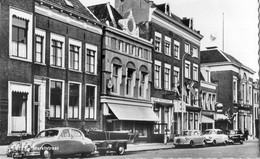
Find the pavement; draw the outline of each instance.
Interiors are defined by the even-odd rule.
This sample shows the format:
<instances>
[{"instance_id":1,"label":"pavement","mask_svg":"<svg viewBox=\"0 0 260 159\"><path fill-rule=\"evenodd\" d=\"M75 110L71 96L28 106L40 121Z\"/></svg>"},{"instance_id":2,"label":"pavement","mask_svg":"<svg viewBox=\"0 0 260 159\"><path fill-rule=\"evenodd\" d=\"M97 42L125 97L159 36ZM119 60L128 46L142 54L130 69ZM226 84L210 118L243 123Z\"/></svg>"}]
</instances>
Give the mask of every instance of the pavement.
<instances>
[{"instance_id":1,"label":"pavement","mask_svg":"<svg viewBox=\"0 0 260 159\"><path fill-rule=\"evenodd\" d=\"M174 148L174 146L172 142L168 142L170 143L132 143L127 145L127 150L125 151L130 152L144 151L159 150L166 149L170 149ZM8 145L0 145L0 157L6 154ZM244 142L256 141L258 140L257 138L249 137L247 141Z\"/></svg>"}]
</instances>

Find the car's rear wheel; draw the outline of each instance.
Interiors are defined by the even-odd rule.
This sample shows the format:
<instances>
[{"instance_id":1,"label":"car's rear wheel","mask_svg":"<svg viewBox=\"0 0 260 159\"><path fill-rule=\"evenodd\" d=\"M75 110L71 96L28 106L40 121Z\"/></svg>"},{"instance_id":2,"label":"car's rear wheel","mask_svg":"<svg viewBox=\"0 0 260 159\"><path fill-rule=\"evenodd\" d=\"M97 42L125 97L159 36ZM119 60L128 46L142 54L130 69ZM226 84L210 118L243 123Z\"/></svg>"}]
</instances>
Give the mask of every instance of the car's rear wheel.
<instances>
[{"instance_id":1,"label":"car's rear wheel","mask_svg":"<svg viewBox=\"0 0 260 159\"><path fill-rule=\"evenodd\" d=\"M193 148L195 148L195 145L193 141L190 141L190 146Z\"/></svg>"},{"instance_id":2,"label":"car's rear wheel","mask_svg":"<svg viewBox=\"0 0 260 159\"><path fill-rule=\"evenodd\" d=\"M240 140L240 144L243 144L243 140Z\"/></svg>"},{"instance_id":3,"label":"car's rear wheel","mask_svg":"<svg viewBox=\"0 0 260 159\"><path fill-rule=\"evenodd\" d=\"M119 155L123 155L125 152L125 148L123 144L120 144L117 148L116 154L117 153Z\"/></svg>"},{"instance_id":4,"label":"car's rear wheel","mask_svg":"<svg viewBox=\"0 0 260 159\"><path fill-rule=\"evenodd\" d=\"M223 143L224 147L225 145L226 147L227 143L226 139Z\"/></svg>"},{"instance_id":5,"label":"car's rear wheel","mask_svg":"<svg viewBox=\"0 0 260 159\"><path fill-rule=\"evenodd\" d=\"M43 145L41 152L41 157L45 159L50 159L51 158L53 154L52 147L48 145L44 146Z\"/></svg>"},{"instance_id":6,"label":"car's rear wheel","mask_svg":"<svg viewBox=\"0 0 260 159\"><path fill-rule=\"evenodd\" d=\"M207 146L207 143L204 139L203 144L202 146L205 147Z\"/></svg>"}]
</instances>

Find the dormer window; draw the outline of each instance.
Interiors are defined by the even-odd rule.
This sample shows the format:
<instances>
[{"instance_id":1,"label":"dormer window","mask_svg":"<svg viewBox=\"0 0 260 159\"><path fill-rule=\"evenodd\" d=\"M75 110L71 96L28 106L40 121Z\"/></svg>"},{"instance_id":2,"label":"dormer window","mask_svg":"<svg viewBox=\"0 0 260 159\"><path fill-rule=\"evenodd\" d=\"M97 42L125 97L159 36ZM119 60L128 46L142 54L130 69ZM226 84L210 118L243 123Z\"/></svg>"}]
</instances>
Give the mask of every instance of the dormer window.
<instances>
[{"instance_id":1,"label":"dormer window","mask_svg":"<svg viewBox=\"0 0 260 159\"><path fill-rule=\"evenodd\" d=\"M165 14L170 15L170 8L169 4L166 4L165 7Z\"/></svg>"}]
</instances>

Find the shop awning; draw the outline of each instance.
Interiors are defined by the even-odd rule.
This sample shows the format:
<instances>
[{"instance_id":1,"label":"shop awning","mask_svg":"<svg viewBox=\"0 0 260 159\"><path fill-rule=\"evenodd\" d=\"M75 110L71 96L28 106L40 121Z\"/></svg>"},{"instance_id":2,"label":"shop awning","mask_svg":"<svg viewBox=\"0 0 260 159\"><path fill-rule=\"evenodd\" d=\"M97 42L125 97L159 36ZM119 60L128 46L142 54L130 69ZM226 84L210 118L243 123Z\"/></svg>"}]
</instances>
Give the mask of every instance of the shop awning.
<instances>
[{"instance_id":1,"label":"shop awning","mask_svg":"<svg viewBox=\"0 0 260 159\"><path fill-rule=\"evenodd\" d=\"M216 118L214 119L219 120L227 120L228 118L226 115L222 114L216 114Z\"/></svg>"},{"instance_id":2,"label":"shop awning","mask_svg":"<svg viewBox=\"0 0 260 159\"><path fill-rule=\"evenodd\" d=\"M206 116L202 115L201 123L214 123L215 122L214 119L212 119Z\"/></svg>"},{"instance_id":3,"label":"shop awning","mask_svg":"<svg viewBox=\"0 0 260 159\"><path fill-rule=\"evenodd\" d=\"M116 117L120 120L137 121L159 121L158 117L157 116L153 111L152 107L142 106L122 105L124 104L108 104L109 107Z\"/></svg>"}]
</instances>

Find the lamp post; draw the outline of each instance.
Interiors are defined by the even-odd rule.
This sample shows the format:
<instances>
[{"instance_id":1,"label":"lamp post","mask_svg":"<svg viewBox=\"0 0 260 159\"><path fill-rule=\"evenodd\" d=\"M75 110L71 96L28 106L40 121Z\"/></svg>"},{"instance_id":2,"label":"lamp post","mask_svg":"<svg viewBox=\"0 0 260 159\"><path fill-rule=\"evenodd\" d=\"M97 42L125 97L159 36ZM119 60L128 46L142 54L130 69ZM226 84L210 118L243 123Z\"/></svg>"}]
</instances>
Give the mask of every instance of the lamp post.
<instances>
[{"instance_id":1,"label":"lamp post","mask_svg":"<svg viewBox=\"0 0 260 159\"><path fill-rule=\"evenodd\" d=\"M183 129L184 123L184 118L183 120L184 116L184 109L183 111L184 107L184 102L185 104L184 97L184 78L185 78L184 74L184 70L185 66L184 68L185 62L184 64L185 55L187 54L185 51L182 57L182 81L181 90L182 88L181 93L181 99L182 97L181 102L181 131L185 130Z\"/></svg>"}]
</instances>

